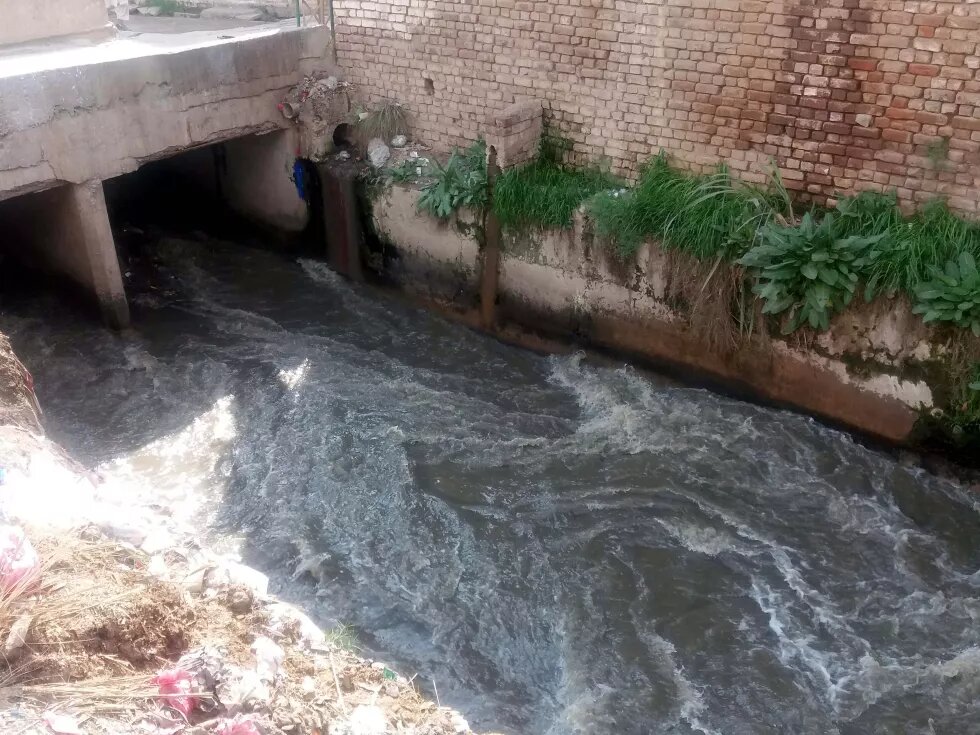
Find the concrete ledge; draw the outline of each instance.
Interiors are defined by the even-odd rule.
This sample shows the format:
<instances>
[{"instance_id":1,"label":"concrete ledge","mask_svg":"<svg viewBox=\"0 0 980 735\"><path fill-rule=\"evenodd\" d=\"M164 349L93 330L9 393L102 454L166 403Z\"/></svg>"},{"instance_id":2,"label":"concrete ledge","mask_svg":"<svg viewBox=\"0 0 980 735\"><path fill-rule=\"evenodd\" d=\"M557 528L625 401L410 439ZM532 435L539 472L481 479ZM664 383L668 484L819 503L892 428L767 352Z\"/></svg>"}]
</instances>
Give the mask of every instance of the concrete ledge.
<instances>
[{"instance_id":1,"label":"concrete ledge","mask_svg":"<svg viewBox=\"0 0 980 735\"><path fill-rule=\"evenodd\" d=\"M503 337L517 325L537 335L582 341L650 363L684 378L804 411L897 444L908 443L920 412L933 404L931 388L917 376L902 371L902 356L929 354L928 338L913 332L896 335L875 325L906 322L853 308L834 323L826 339L862 335L862 364L873 366L875 374L855 373L847 367L854 348L836 345L807 349L776 338L762 338L732 350L716 350L672 304L667 284L670 271L665 253L653 244L641 249L635 260L625 265L596 243L580 221L574 230L525 233L505 239L499 272L498 313L501 321L492 330ZM398 253L395 283L404 290L454 305L463 320L476 323L466 308L474 303L477 286L472 275L466 278L452 277L461 263L471 275L479 255L476 242L416 211L418 192L395 185L373 209L378 231ZM449 298L453 287L465 298Z\"/></svg>"}]
</instances>

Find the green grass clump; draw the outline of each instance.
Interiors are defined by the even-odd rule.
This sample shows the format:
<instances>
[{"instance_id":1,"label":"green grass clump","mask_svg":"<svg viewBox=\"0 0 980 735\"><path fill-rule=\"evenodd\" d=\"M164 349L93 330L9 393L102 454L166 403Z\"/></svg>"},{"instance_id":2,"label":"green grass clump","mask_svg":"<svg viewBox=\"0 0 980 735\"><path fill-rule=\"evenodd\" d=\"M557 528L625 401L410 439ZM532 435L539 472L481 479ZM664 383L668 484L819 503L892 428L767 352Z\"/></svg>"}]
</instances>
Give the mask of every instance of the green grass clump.
<instances>
[{"instance_id":1,"label":"green grass clump","mask_svg":"<svg viewBox=\"0 0 980 735\"><path fill-rule=\"evenodd\" d=\"M360 141L365 145L374 138L380 138L386 143L390 142L395 135L407 134L409 129L407 110L397 101L383 100L377 107L371 110L361 119L356 124L356 134Z\"/></svg>"},{"instance_id":2,"label":"green grass clump","mask_svg":"<svg viewBox=\"0 0 980 735\"><path fill-rule=\"evenodd\" d=\"M842 199L837 206L842 230L849 235L869 236L883 235L869 263L866 275L869 293L904 291L913 295L919 284L930 279L936 269L944 269L949 262L958 262L961 253L966 253L980 261L980 224L969 222L955 216L943 200L932 200L910 217L905 217L899 207L895 193L862 192L858 195Z\"/></svg>"},{"instance_id":3,"label":"green grass clump","mask_svg":"<svg viewBox=\"0 0 980 735\"><path fill-rule=\"evenodd\" d=\"M626 192L608 192L597 195L588 206L597 234L611 243L622 256L633 255L646 240L659 239L667 249L681 249L700 259L727 258L735 261L753 246L760 228L778 216L793 218L790 199L778 176L774 175L769 188L742 185L734 181L724 166L709 175L691 175L677 171L670 166L666 154L662 153L642 170L637 186Z\"/></svg>"},{"instance_id":4,"label":"green grass clump","mask_svg":"<svg viewBox=\"0 0 980 735\"><path fill-rule=\"evenodd\" d=\"M324 630L324 641L346 651L354 652L361 648L355 629L352 626L342 623L332 629Z\"/></svg>"},{"instance_id":5,"label":"green grass clump","mask_svg":"<svg viewBox=\"0 0 980 735\"><path fill-rule=\"evenodd\" d=\"M506 171L495 181L494 196L494 210L502 226L512 228L538 227L543 228L566 228L571 226L573 213L583 202L602 191L622 187L623 182L609 173L595 168L578 168L568 167L547 158L543 158L524 166Z\"/></svg>"}]
</instances>

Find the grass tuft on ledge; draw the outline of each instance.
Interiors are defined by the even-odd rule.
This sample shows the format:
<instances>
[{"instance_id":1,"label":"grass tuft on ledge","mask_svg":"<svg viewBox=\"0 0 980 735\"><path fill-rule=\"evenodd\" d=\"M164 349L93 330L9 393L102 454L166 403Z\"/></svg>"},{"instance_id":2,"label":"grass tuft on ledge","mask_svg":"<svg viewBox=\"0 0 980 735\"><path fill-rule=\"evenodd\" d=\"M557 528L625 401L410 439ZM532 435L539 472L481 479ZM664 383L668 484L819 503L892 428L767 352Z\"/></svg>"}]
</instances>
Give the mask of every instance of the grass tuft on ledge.
<instances>
[{"instance_id":1,"label":"grass tuft on ledge","mask_svg":"<svg viewBox=\"0 0 980 735\"><path fill-rule=\"evenodd\" d=\"M767 188L741 184L734 180L726 167L721 166L713 173L701 175L683 173L671 167L663 152L644 167L634 188L625 192L605 192L596 196L588 206L597 234L614 246L621 255L627 257L636 252L646 240L659 239L667 249L681 249L700 259L727 258L735 261L751 248L761 227L779 217L792 221L793 215L791 199L776 172Z\"/></svg>"},{"instance_id":2,"label":"grass tuft on ledge","mask_svg":"<svg viewBox=\"0 0 980 735\"><path fill-rule=\"evenodd\" d=\"M581 204L601 191L623 187L624 182L611 174L596 168L574 168L543 158L521 167L508 170L497 179L494 192L494 211L503 227L516 229L537 228L567 228L571 226L573 214Z\"/></svg>"},{"instance_id":3,"label":"grass tuft on ledge","mask_svg":"<svg viewBox=\"0 0 980 735\"><path fill-rule=\"evenodd\" d=\"M865 276L871 290L875 292L915 291L917 285L929 279L932 269L943 269L947 263L957 261L961 253L967 253L980 262L980 224L963 220L950 211L945 202L939 199L928 202L919 210L907 218L899 208L896 194L867 191L841 199L837 206L840 226L846 235L867 236L882 236L882 240L869 264Z\"/></svg>"}]
</instances>

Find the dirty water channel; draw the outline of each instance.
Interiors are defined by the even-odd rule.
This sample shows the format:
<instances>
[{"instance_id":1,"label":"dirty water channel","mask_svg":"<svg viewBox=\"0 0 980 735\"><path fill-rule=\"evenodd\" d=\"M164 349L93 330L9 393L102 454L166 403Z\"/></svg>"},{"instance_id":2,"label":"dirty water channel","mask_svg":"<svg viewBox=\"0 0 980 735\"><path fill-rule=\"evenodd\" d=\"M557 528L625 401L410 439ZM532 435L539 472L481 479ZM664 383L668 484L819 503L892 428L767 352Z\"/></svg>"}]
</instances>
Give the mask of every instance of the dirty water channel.
<instances>
[{"instance_id":1,"label":"dirty water channel","mask_svg":"<svg viewBox=\"0 0 980 735\"><path fill-rule=\"evenodd\" d=\"M534 734L760 733L980 733L980 498L799 415L753 405L580 356L542 356L513 348L333 275L321 262L199 238L138 235L127 256L135 328L115 336L49 294L5 292L0 324L33 372L49 435L109 480L158 489L164 498L184 497L215 541L239 548L246 561L269 572L275 589L327 624L350 623L367 653L375 652L467 716L475 729Z\"/></svg>"}]
</instances>

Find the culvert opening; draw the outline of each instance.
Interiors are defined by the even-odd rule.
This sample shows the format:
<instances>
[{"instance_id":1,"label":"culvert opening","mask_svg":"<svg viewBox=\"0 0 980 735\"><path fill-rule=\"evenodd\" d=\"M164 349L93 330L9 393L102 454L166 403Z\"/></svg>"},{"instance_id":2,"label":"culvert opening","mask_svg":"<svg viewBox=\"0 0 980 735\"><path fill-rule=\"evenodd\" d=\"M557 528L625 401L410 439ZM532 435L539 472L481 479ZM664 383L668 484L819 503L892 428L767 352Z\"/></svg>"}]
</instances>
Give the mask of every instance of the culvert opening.
<instances>
[{"instance_id":1,"label":"culvert opening","mask_svg":"<svg viewBox=\"0 0 980 735\"><path fill-rule=\"evenodd\" d=\"M322 224L318 223L315 209L321 200L315 167L296 156L294 137L285 132L239 138L187 151L174 156L145 164L136 171L105 182L106 197L115 229L125 234L127 228L142 231L148 228L183 236L202 234L251 246L311 252L322 240Z\"/></svg>"},{"instance_id":2,"label":"culvert opening","mask_svg":"<svg viewBox=\"0 0 980 735\"><path fill-rule=\"evenodd\" d=\"M354 127L348 123L340 123L334 130L332 138L335 147L339 150L346 150L354 148L356 144L356 137Z\"/></svg>"},{"instance_id":3,"label":"culvert opening","mask_svg":"<svg viewBox=\"0 0 980 735\"><path fill-rule=\"evenodd\" d=\"M74 302L86 301L100 309L107 323L125 325L128 288L160 243L169 238L207 246L216 241L258 248L323 255L325 240L320 182L316 165L296 157L295 137L288 132L241 138L198 148L142 165L138 170L92 184L65 185L0 202L0 296L37 298L41 291ZM124 317L115 320L106 312L117 306ZM86 246L90 241L99 245L94 251ZM81 189L88 193L79 199Z\"/></svg>"}]
</instances>

